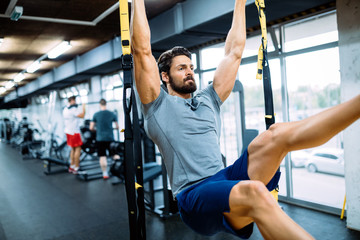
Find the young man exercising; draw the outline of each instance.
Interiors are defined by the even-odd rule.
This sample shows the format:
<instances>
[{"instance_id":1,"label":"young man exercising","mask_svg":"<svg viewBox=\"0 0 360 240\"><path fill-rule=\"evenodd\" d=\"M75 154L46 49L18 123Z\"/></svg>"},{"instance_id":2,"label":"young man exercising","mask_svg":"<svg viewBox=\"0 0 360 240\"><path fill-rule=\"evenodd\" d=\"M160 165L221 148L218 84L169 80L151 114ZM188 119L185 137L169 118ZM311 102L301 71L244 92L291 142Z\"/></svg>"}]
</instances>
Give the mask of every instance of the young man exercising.
<instances>
[{"instance_id":1,"label":"young man exercising","mask_svg":"<svg viewBox=\"0 0 360 240\"><path fill-rule=\"evenodd\" d=\"M142 105L145 121L145 128L149 136L157 145L164 159L173 192L177 199L182 220L191 228L200 234L212 235L220 231L226 231L243 238L250 238L254 221L265 239L313 239L310 235L283 212L269 192L275 188L280 177L277 171L282 160L288 152L321 145L355 121L360 118L360 95L353 99L309 118L296 122L275 124L252 141L239 159L232 165L224 169L219 146L220 128L220 107L232 91L244 48L246 35L245 16L245 0L235 0L233 22L225 43L225 55L215 72L213 83L192 98L191 94L196 90L193 67L190 54L185 48L176 47L162 54L157 63L152 54L150 40L150 31L145 11L144 0L133 0L132 8L131 36L134 60L136 86ZM161 79L168 89L168 94L160 87L160 78L157 67L159 68Z\"/></svg>"},{"instance_id":2,"label":"young man exercising","mask_svg":"<svg viewBox=\"0 0 360 240\"><path fill-rule=\"evenodd\" d=\"M117 117L113 112L107 110L107 103L105 99L101 99L99 103L100 105L100 111L95 113L89 127L91 131L96 131L96 136L97 148L100 166L102 170L103 174L103 179L105 180L109 178L107 166L107 155L106 151L110 152L110 146L111 142L114 142L113 125L113 121L115 124L115 129L119 129ZM116 159L118 157L112 156Z\"/></svg>"}]
</instances>

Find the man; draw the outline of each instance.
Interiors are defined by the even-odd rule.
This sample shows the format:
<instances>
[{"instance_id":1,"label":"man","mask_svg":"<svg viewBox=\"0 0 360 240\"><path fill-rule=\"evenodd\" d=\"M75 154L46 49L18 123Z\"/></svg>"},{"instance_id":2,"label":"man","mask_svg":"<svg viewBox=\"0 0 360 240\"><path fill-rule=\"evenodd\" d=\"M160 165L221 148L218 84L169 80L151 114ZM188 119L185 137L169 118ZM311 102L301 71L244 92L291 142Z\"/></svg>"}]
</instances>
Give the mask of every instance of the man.
<instances>
[{"instance_id":1,"label":"man","mask_svg":"<svg viewBox=\"0 0 360 240\"><path fill-rule=\"evenodd\" d=\"M106 100L101 98L100 103L100 110L94 114L93 119L90 123L90 130L94 131L96 127L96 137L98 154L99 158L99 162L103 173L103 179L105 180L109 178L107 167L107 157L106 150L110 151L109 146L110 148L110 143L114 141L113 130L112 123L115 122L116 129L120 129L119 128L117 120L117 116L112 112L106 109Z\"/></svg>"},{"instance_id":2,"label":"man","mask_svg":"<svg viewBox=\"0 0 360 240\"><path fill-rule=\"evenodd\" d=\"M83 119L85 115L85 104L83 104L81 109L76 103L76 96L72 96L68 98L69 105L63 109L63 113L65 129L65 133L67 138L67 145L71 146L70 156L70 160L71 160L69 168L69 172L74 174L78 173L80 163L81 147L83 144L81 137L80 132L81 119Z\"/></svg>"},{"instance_id":3,"label":"man","mask_svg":"<svg viewBox=\"0 0 360 240\"><path fill-rule=\"evenodd\" d=\"M277 170L282 160L288 152L317 146L324 143L355 121L360 117L360 95L347 102L304 120L291 123L278 123L257 137L249 144L248 148L234 164L224 169L219 146L220 128L220 107L229 95L233 87L245 44L246 29L245 24L245 0L235 0L232 26L225 41L225 55L215 72L213 83L192 98L190 94L196 90L193 68L189 52L184 48L176 47L162 54L157 62L161 77L168 90L168 95L161 87L156 61L152 55L150 40L150 31L145 12L144 0L135 0L132 4L132 13L131 36L135 68L135 78L137 90L142 104L146 130L151 139L157 144L165 162L173 192L177 199L182 220L196 232L206 235L212 235L220 231L226 231L243 238L251 237L254 221L265 239L314 239L283 212L269 192L275 188L280 176Z\"/></svg>"}]
</instances>

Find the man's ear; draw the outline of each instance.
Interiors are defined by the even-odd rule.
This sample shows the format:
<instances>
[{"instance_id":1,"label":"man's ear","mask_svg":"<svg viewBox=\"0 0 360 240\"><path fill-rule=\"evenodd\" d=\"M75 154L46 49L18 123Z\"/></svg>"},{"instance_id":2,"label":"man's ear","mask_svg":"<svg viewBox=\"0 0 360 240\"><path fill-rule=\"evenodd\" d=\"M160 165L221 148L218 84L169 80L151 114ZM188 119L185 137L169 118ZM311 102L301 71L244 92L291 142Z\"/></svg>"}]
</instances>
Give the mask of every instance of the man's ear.
<instances>
[{"instance_id":1,"label":"man's ear","mask_svg":"<svg viewBox=\"0 0 360 240\"><path fill-rule=\"evenodd\" d=\"M165 72L161 72L161 77L164 82L168 83L169 81L169 77L167 73Z\"/></svg>"}]
</instances>

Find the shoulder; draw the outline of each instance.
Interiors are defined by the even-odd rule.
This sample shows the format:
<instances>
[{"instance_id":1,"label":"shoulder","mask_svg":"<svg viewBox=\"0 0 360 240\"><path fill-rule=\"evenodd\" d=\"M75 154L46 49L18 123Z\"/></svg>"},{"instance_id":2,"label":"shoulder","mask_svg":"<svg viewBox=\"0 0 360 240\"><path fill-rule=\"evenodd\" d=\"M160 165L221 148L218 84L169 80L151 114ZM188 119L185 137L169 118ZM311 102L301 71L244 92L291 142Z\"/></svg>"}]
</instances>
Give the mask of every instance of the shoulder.
<instances>
[{"instance_id":1,"label":"shoulder","mask_svg":"<svg viewBox=\"0 0 360 240\"><path fill-rule=\"evenodd\" d=\"M142 110L145 116L146 115L150 115L160 107L162 103L169 95L163 88L160 89L160 93L159 95L155 100L151 102L146 104L142 104Z\"/></svg>"},{"instance_id":2,"label":"shoulder","mask_svg":"<svg viewBox=\"0 0 360 240\"><path fill-rule=\"evenodd\" d=\"M215 90L213 86L213 84L209 84L208 86L200 91L199 92L196 96L208 96L212 98L216 101L218 101L221 105L222 103L222 102L220 98Z\"/></svg>"},{"instance_id":3,"label":"shoulder","mask_svg":"<svg viewBox=\"0 0 360 240\"><path fill-rule=\"evenodd\" d=\"M215 90L213 86L213 84L209 84L206 88L202 89L195 97L202 97L207 99L213 103L216 106L220 109L220 107L222 104L223 103Z\"/></svg>"},{"instance_id":4,"label":"shoulder","mask_svg":"<svg viewBox=\"0 0 360 240\"><path fill-rule=\"evenodd\" d=\"M98 110L98 112L95 112L94 116L93 114L93 119L99 118L97 117L101 114Z\"/></svg>"}]
</instances>

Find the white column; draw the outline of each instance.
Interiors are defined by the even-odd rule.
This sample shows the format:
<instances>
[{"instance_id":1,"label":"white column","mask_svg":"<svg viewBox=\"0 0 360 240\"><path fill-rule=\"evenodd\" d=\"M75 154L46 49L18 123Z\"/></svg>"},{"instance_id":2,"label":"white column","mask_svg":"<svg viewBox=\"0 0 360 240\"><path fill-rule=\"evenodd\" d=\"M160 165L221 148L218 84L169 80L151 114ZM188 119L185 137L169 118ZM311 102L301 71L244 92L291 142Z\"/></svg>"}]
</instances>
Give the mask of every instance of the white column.
<instances>
[{"instance_id":1,"label":"white column","mask_svg":"<svg viewBox=\"0 0 360 240\"><path fill-rule=\"evenodd\" d=\"M344 101L349 99L360 93L360 10L360 0L337 0L337 16L339 36L340 67L341 75L341 88L342 100ZM360 121L357 122L344 131L345 167L345 176L347 205L347 227L353 229L360 231L360 143Z\"/></svg>"}]
</instances>

